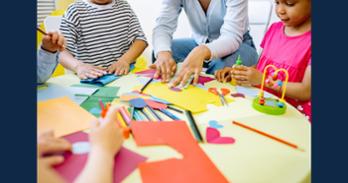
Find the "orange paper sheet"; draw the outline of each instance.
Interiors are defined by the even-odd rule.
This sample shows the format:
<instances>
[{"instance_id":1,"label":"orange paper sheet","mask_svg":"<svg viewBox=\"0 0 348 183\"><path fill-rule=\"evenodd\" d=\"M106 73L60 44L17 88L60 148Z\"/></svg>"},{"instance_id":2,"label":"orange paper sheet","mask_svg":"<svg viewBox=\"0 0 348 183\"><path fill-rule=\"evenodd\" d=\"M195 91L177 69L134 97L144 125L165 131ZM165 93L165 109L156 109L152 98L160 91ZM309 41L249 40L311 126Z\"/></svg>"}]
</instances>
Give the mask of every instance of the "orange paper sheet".
<instances>
[{"instance_id":1,"label":"orange paper sheet","mask_svg":"<svg viewBox=\"0 0 348 183\"><path fill-rule=\"evenodd\" d=\"M141 122L134 122L133 120L131 127L136 142L138 146L161 145L168 145L175 149L183 155L183 159L178 159L174 158L160 161L140 163L139 167L143 183L160 183L164 182L169 183L185 182L189 183L193 182L208 183L214 182L215 183L228 182L226 178L223 175L211 161L194 139L184 121L164 122L157 123Z\"/></svg>"},{"instance_id":2,"label":"orange paper sheet","mask_svg":"<svg viewBox=\"0 0 348 183\"><path fill-rule=\"evenodd\" d=\"M38 102L37 109L37 117L38 119L37 123L38 131L40 132L51 129L54 130L55 136L60 137L66 135L89 128L91 120L96 120L96 118L78 105L76 104L67 97L61 97L63 98L58 98L45 101Z\"/></svg>"}]
</instances>

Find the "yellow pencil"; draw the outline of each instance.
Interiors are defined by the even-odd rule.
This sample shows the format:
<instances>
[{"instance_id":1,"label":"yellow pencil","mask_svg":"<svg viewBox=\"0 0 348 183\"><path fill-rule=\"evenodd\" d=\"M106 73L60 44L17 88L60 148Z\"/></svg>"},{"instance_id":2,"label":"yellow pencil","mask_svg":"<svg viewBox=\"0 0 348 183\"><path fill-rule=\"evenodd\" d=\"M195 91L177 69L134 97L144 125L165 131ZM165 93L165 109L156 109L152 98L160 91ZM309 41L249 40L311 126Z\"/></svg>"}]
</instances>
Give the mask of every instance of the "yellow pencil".
<instances>
[{"instance_id":1,"label":"yellow pencil","mask_svg":"<svg viewBox=\"0 0 348 183\"><path fill-rule=\"evenodd\" d=\"M117 111L116 115L123 128L127 128L126 122L124 120L119 111Z\"/></svg>"}]
</instances>

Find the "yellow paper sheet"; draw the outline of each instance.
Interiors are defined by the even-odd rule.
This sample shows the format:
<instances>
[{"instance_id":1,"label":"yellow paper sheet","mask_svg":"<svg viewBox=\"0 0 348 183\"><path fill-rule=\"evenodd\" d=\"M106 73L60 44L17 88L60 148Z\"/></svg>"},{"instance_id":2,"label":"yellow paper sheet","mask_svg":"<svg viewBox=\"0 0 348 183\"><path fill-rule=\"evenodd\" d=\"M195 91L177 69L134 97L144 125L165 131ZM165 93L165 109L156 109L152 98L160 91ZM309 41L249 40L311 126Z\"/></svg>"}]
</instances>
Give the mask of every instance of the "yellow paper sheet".
<instances>
[{"instance_id":1,"label":"yellow paper sheet","mask_svg":"<svg viewBox=\"0 0 348 183\"><path fill-rule=\"evenodd\" d=\"M167 84L165 84L157 82L158 83L152 83L149 85L147 87L144 91L144 93L166 100L169 102L174 104L184 109L189 110L195 113L203 112L207 110L207 104L214 104L220 106L221 106L220 98L218 96L211 93L201 88L190 85L188 88L184 89L180 92L173 91L169 89ZM228 101L232 101L232 99L227 99Z\"/></svg>"},{"instance_id":2,"label":"yellow paper sheet","mask_svg":"<svg viewBox=\"0 0 348 183\"><path fill-rule=\"evenodd\" d=\"M54 130L55 136L59 137L79 131L84 130L88 128L92 120L96 120L96 118L78 105L76 104L67 97L61 97L63 98L58 98L40 102L38 102L37 109L37 116L38 120L37 122L38 132L40 132L51 129Z\"/></svg>"}]
</instances>

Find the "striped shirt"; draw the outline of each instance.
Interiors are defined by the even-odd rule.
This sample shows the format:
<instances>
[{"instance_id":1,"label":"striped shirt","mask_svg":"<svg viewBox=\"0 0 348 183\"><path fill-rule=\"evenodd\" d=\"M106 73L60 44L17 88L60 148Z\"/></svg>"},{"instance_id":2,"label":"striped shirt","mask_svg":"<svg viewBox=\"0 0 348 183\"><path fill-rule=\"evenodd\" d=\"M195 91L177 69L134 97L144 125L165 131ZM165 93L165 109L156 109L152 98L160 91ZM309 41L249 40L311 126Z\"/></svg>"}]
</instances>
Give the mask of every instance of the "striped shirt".
<instances>
[{"instance_id":1,"label":"striped shirt","mask_svg":"<svg viewBox=\"0 0 348 183\"><path fill-rule=\"evenodd\" d=\"M87 0L79 0L69 6L62 19L60 30L65 37L67 42L67 50L79 61L96 66L107 67L119 59L123 54L127 52L133 42L137 39L146 41L145 35L135 14L128 3L124 0L113 0L110 4L104 5L99 5L93 4Z\"/></svg>"}]
</instances>

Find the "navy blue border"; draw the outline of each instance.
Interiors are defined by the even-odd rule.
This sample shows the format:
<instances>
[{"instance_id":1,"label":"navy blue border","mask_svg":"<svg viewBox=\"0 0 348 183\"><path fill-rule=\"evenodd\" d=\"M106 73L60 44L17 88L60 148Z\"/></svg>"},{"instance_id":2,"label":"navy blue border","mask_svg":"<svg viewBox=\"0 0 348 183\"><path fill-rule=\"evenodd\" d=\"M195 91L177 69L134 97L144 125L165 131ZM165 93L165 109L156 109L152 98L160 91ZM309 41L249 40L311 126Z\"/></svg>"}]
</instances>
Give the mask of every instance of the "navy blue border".
<instances>
[{"instance_id":1,"label":"navy blue border","mask_svg":"<svg viewBox=\"0 0 348 183\"><path fill-rule=\"evenodd\" d=\"M348 102L347 97L348 61L347 57L348 47L347 5L347 1L312 1L312 18L313 22L312 35L312 49L313 53L312 60L312 107L313 111L312 136L312 182L346 182L348 170L347 167L347 159L348 153L347 149L348 121Z\"/></svg>"},{"instance_id":2,"label":"navy blue border","mask_svg":"<svg viewBox=\"0 0 348 183\"><path fill-rule=\"evenodd\" d=\"M1 102L1 120L0 124L1 154L1 175L0 182L36 182L36 82L36 24L36 1L1 1L1 9L0 13L1 21L1 41L0 74L2 86L0 90Z\"/></svg>"}]
</instances>

